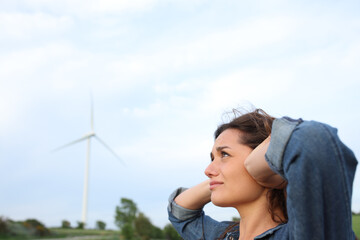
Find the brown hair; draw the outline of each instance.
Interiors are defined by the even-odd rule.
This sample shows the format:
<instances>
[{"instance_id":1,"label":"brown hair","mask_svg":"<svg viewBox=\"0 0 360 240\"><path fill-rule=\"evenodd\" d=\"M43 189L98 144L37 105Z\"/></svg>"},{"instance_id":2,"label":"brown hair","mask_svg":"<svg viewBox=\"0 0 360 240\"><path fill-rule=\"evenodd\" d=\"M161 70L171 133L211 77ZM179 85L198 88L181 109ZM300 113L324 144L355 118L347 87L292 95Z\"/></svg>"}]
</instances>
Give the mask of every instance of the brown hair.
<instances>
[{"instance_id":1,"label":"brown hair","mask_svg":"<svg viewBox=\"0 0 360 240\"><path fill-rule=\"evenodd\" d=\"M237 110L233 110L235 118L230 121L219 126L218 127L214 134L215 139L224 131L227 129L235 129L240 130L242 134L239 140L240 143L248 146L253 149L254 149L268 137L271 133L272 124L275 119L269 115L261 109L255 109L254 111L243 114ZM279 223L283 223L287 222L288 218L286 206L286 192L285 188L283 189L270 189L267 194L267 197L269 205L268 209L273 221ZM277 208L281 210L283 214L285 219L283 219L278 215L276 213Z\"/></svg>"}]
</instances>

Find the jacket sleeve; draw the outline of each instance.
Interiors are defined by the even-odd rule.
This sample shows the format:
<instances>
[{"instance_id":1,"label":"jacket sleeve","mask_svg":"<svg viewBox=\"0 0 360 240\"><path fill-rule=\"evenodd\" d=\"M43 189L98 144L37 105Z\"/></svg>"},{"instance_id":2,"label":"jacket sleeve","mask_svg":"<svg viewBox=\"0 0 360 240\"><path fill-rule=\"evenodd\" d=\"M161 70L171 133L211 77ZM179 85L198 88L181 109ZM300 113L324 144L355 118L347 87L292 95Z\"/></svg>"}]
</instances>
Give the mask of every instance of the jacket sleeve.
<instances>
[{"instance_id":1,"label":"jacket sleeve","mask_svg":"<svg viewBox=\"0 0 360 240\"><path fill-rule=\"evenodd\" d=\"M269 147L265 157L270 167L288 181L287 188L287 204L289 239L325 239L329 240L342 239L354 239L354 234L352 230L351 207L352 187L357 161L352 151L339 139L336 129L326 124L312 121L293 120L286 117L273 121L272 133Z\"/></svg>"},{"instance_id":2,"label":"jacket sleeve","mask_svg":"<svg viewBox=\"0 0 360 240\"><path fill-rule=\"evenodd\" d=\"M223 221L225 222L219 222L206 215L202 209L194 210L184 208L178 205L174 200L179 194L186 190L186 188L178 188L171 194L169 198L168 211L169 220L180 235L183 239L190 240L197 240L204 239L213 240L218 238L225 230L231 222Z\"/></svg>"},{"instance_id":3,"label":"jacket sleeve","mask_svg":"<svg viewBox=\"0 0 360 240\"><path fill-rule=\"evenodd\" d=\"M283 118L275 119L272 126L271 140L270 141L269 147L266 153L265 158L269 165L272 170L283 177L285 179L283 167L282 162L283 164L283 156L288 142L290 138L292 133L298 124L299 125L304 120L300 119L296 120L286 117Z\"/></svg>"}]
</instances>

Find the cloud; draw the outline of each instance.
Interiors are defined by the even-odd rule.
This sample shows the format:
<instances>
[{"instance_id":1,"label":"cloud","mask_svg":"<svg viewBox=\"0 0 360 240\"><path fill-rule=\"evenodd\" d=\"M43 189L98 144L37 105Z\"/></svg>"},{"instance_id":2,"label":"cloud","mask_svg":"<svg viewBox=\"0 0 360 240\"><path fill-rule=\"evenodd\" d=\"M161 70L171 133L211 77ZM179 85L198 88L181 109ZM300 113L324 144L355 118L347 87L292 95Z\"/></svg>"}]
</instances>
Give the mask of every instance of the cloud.
<instances>
[{"instance_id":1,"label":"cloud","mask_svg":"<svg viewBox=\"0 0 360 240\"><path fill-rule=\"evenodd\" d=\"M356 39L358 40L355 40L357 43L350 45L345 51L345 53L340 60L340 66L347 70L356 70L356 68L359 72L358 66L360 65L360 38Z\"/></svg>"},{"instance_id":2,"label":"cloud","mask_svg":"<svg viewBox=\"0 0 360 240\"><path fill-rule=\"evenodd\" d=\"M64 44L51 43L44 46L22 49L5 54L0 57L0 78L4 80L4 79L15 78L24 80L26 76L27 77L38 74L44 70L44 66L48 65L52 65L55 61L71 58L75 50L71 46ZM34 82L39 82L43 81L42 79L38 79ZM20 84L18 82L11 84Z\"/></svg>"},{"instance_id":3,"label":"cloud","mask_svg":"<svg viewBox=\"0 0 360 240\"><path fill-rule=\"evenodd\" d=\"M167 74L174 74L180 71L196 71L205 67L216 66L232 59L244 59L255 52L259 53L264 47L283 42L293 31L293 19L277 17L256 20L238 25L232 26L224 30L215 31L192 39L167 39L165 44L164 39L158 39L155 48L150 48L140 53L134 53L130 55L124 56L118 60L108 63L106 70L114 75L132 79L137 78L145 78L149 79L167 76Z\"/></svg>"},{"instance_id":4,"label":"cloud","mask_svg":"<svg viewBox=\"0 0 360 240\"><path fill-rule=\"evenodd\" d=\"M114 0L92 0L90 3L89 9L90 11L95 13L99 12L104 13L108 13L119 12L136 10L137 11L145 10L149 8L159 2L158 0L124 0L120 1Z\"/></svg>"},{"instance_id":5,"label":"cloud","mask_svg":"<svg viewBox=\"0 0 360 240\"><path fill-rule=\"evenodd\" d=\"M93 0L89 1L77 0L55 0L50 2L45 0L15 0L10 2L1 4L3 8L12 9L26 9L35 12L50 12L56 14L63 14L75 16L80 17L89 17L90 15L103 14L119 13L133 11L141 11L148 10L157 3L160 1L156 0L123 0L119 1L113 0Z\"/></svg>"},{"instance_id":6,"label":"cloud","mask_svg":"<svg viewBox=\"0 0 360 240\"><path fill-rule=\"evenodd\" d=\"M71 71L65 68L70 60L71 70L80 68L79 65L84 64L78 59L77 51L70 46L65 44L52 43L41 47L36 47L17 50L0 56L0 112L2 116L0 120L0 127L2 132L16 128L19 122L28 111L32 111L38 102L43 102L45 98L49 102L55 97L61 94L58 90L62 91L70 89L74 86L82 85L80 81L74 81L70 77ZM70 72L68 76L61 75L58 68L64 66L63 72ZM75 58L75 60L70 59Z\"/></svg>"},{"instance_id":7,"label":"cloud","mask_svg":"<svg viewBox=\"0 0 360 240\"><path fill-rule=\"evenodd\" d=\"M6 136L13 131L19 127L19 119L21 119L22 113L21 108L22 110L22 107L21 94L17 92L12 92L7 89L2 88L2 90L0 90L1 97L0 98L0 113L2 117L0 119L0 136Z\"/></svg>"},{"instance_id":8,"label":"cloud","mask_svg":"<svg viewBox=\"0 0 360 240\"><path fill-rule=\"evenodd\" d=\"M74 23L71 17L65 16L56 17L56 16L38 12L36 13L0 13L0 29L1 33L0 39L18 39L23 41L29 39L36 37L39 38L48 35L53 34L58 35L71 27Z\"/></svg>"},{"instance_id":9,"label":"cloud","mask_svg":"<svg viewBox=\"0 0 360 240\"><path fill-rule=\"evenodd\" d=\"M209 111L220 111L232 106L235 107L240 103L245 101L259 101L272 98L286 91L292 83L294 78L291 73L283 69L279 69L255 67L248 68L245 68L219 77L210 82L205 87L202 98L199 102L201 108L206 109Z\"/></svg>"}]
</instances>

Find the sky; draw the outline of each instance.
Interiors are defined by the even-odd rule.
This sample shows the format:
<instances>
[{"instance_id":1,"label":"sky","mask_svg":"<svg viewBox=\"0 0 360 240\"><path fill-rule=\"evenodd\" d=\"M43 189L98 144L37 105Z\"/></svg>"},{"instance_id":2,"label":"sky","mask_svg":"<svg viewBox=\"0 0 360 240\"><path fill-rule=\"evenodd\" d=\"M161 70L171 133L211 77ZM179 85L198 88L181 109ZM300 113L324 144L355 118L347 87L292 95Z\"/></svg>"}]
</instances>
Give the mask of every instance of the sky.
<instances>
[{"instance_id":1,"label":"sky","mask_svg":"<svg viewBox=\"0 0 360 240\"><path fill-rule=\"evenodd\" d=\"M168 195L179 186L189 187L206 179L204 171L210 160L209 155L213 142L213 133L218 125L229 119L228 112L235 108L244 109L261 108L275 117L287 116L324 122L336 127L343 142L360 158L359 140L360 70L360 1L296 1L274 0L215 1L195 0L190 1L172 0L51 0L0 0L0 215L15 220L35 218L50 227L60 226L62 220L69 220L74 227L81 216L87 142L81 142L55 152L51 150L82 137L90 132L91 94L93 99L95 133L114 150L121 160L116 158L96 140L92 140L89 176L88 228L94 227L97 220L106 222L108 228L116 229L114 222L115 208L123 197L132 199L141 211L158 227L163 227L168 223L166 210ZM228 220L237 215L236 210L213 207L210 203L204 210L218 220ZM354 184L352 210L360 213L360 173L357 169Z\"/></svg>"}]
</instances>

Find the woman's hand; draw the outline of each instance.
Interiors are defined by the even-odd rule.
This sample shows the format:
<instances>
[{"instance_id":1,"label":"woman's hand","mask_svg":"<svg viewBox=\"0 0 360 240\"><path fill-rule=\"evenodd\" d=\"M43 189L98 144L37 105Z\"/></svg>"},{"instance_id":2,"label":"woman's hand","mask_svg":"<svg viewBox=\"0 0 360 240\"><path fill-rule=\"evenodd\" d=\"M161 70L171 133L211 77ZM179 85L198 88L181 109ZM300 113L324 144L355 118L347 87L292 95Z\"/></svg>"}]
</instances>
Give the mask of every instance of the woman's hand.
<instances>
[{"instance_id":1,"label":"woman's hand","mask_svg":"<svg viewBox=\"0 0 360 240\"><path fill-rule=\"evenodd\" d=\"M210 179L207 180L199 184L188 189L180 194L174 199L177 204L185 208L194 210L201 209L203 206L211 201L210 180Z\"/></svg>"},{"instance_id":2,"label":"woman's hand","mask_svg":"<svg viewBox=\"0 0 360 240\"><path fill-rule=\"evenodd\" d=\"M271 136L269 136L258 146L253 150L247 158L244 163L245 167L251 176L261 185L268 188L274 188L281 189L286 186L286 180L276 173L272 171L265 159L265 154L269 146L270 142Z\"/></svg>"}]
</instances>

